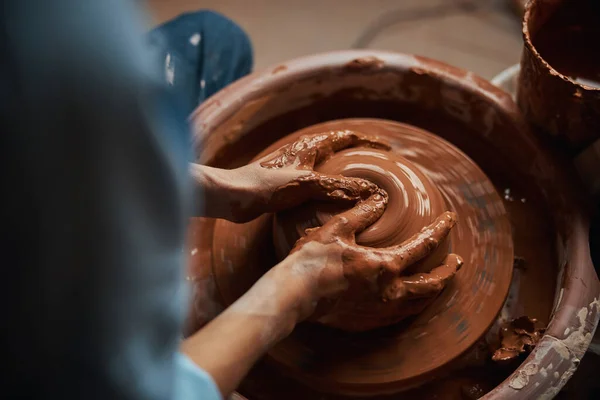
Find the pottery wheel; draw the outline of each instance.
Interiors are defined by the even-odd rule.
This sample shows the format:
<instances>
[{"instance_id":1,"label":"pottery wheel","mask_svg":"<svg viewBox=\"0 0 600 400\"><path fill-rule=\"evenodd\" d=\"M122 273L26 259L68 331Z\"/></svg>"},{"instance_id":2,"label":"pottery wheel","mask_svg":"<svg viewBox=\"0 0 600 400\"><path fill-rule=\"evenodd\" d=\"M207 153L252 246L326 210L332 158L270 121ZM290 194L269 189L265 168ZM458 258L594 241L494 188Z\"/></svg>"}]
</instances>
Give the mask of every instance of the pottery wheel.
<instances>
[{"instance_id":1,"label":"pottery wheel","mask_svg":"<svg viewBox=\"0 0 600 400\"><path fill-rule=\"evenodd\" d=\"M420 313L393 325L363 332L349 332L313 323L300 324L293 333L270 351L269 356L284 372L323 392L360 395L397 392L423 383L447 371L455 360L481 338L493 323L505 300L511 281L513 265L513 247L511 229L503 203L490 181L474 162L450 143L433 134L413 126L390 121L370 119L347 119L315 125L286 136L263 151L258 158L303 135L346 129L382 138L392 145L392 153L406 160L419 171L409 181L417 182L426 181L433 183L437 190L426 190L432 198L420 203L421 215L416 222L403 224L402 207L391 201L382 218L397 221L400 238L416 232L440 211L453 210L458 216L458 222L439 252L424 263L434 262L448 251L458 254L464 259L464 265L444 291ZM277 263L273 242L273 215L265 215L245 224L236 224L221 220L216 221L213 240L213 269L219 291L226 304L231 304L271 267ZM380 238L370 241L368 230L356 239L374 247L390 245ZM351 149L338 156L351 161L360 157L361 149ZM352 175L352 168L342 168L340 173ZM415 266L418 271L429 270L431 266ZM372 180L381 185L381 178L375 173ZM380 168L382 176L390 172L388 167ZM306 213L307 207L301 206L298 213Z\"/></svg>"}]
</instances>

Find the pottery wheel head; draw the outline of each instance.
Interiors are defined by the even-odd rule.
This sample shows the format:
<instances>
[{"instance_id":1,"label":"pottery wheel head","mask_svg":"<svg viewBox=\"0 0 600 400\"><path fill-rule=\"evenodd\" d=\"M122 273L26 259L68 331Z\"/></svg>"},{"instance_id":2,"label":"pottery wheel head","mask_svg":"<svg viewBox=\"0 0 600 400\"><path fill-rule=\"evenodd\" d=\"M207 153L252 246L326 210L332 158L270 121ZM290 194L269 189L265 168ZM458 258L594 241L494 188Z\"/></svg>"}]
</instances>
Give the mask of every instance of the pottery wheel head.
<instances>
[{"instance_id":1,"label":"pottery wheel head","mask_svg":"<svg viewBox=\"0 0 600 400\"><path fill-rule=\"evenodd\" d=\"M423 310L410 318L410 304L384 303L378 298L352 292L341 298L330 317L322 321L331 327L314 324L302 324L286 339L270 351L270 357L296 378L322 391L355 394L371 394L397 391L411 387L433 377L481 338L491 325L502 306L509 289L513 265L513 249L511 229L502 201L490 181L474 162L454 146L435 135L410 125L376 119L347 119L315 125L286 136L263 151L260 157L303 135L346 129L382 138L392 145L390 152L363 148L350 149L340 152L316 167L321 172L369 179L387 191L391 199L381 219L357 236L357 243L372 247L383 247L399 244L430 223L445 210L455 211L459 220L447 239L429 257L415 265L407 273L427 271L438 265L449 251L458 254L464 258L464 265L444 291ZM269 268L286 255L306 228L321 225L341 208L337 205L312 202L274 216L264 216L246 224L235 224L220 220L216 223L213 240L213 268L219 290L226 303L231 303L240 296ZM361 333L347 333L371 328L380 328Z\"/></svg>"}]
</instances>

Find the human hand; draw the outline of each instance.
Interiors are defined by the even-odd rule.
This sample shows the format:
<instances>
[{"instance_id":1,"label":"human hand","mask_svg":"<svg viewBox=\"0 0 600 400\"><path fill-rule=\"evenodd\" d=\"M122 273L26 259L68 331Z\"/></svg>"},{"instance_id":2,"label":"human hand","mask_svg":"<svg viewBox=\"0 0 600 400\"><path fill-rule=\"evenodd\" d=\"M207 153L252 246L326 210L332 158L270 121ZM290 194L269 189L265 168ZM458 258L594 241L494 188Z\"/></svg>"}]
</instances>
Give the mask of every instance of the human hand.
<instances>
[{"instance_id":1,"label":"human hand","mask_svg":"<svg viewBox=\"0 0 600 400\"><path fill-rule=\"evenodd\" d=\"M345 130L328 132L322 134L302 136L297 140L250 164L235 170L237 178L242 182L239 186L246 189L238 192L237 210L235 210L236 220L250 220L264 213L277 211L296 206L309 199L354 202L365 199L379 190L376 185L363 179L333 175L326 175L314 171L314 167L329 158L336 152L351 147L369 147L389 150L389 146L375 138L368 137L353 131Z\"/></svg>"},{"instance_id":2,"label":"human hand","mask_svg":"<svg viewBox=\"0 0 600 400\"><path fill-rule=\"evenodd\" d=\"M304 318L308 317L315 310L314 305L319 304L311 319L318 319L332 312L338 299L343 296L353 297L356 292L370 288L372 297L377 297L383 302L393 301L408 315L417 313L441 292L462 265L463 261L458 255L450 254L445 258L441 265L429 272L406 276L401 274L411 265L432 253L448 234L456 222L456 214L447 211L441 215L431 224L401 244L385 248L369 248L356 244L355 236L373 223L382 215L388 199L384 192L380 192L357 204L354 208L333 217L321 227L307 230L306 235L298 240L289 257L275 268L290 268L291 272L301 277L306 290L305 300L309 303L304 305Z\"/></svg>"}]
</instances>

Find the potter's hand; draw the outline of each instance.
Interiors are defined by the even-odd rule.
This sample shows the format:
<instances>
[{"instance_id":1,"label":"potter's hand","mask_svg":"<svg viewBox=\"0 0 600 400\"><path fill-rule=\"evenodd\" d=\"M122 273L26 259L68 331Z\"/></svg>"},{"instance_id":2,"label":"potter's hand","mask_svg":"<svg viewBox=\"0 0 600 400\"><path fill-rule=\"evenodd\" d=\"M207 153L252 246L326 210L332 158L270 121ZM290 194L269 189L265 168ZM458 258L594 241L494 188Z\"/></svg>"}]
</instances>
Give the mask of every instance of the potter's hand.
<instances>
[{"instance_id":1,"label":"potter's hand","mask_svg":"<svg viewBox=\"0 0 600 400\"><path fill-rule=\"evenodd\" d=\"M462 259L454 254L448 255L440 266L427 273L422 273L406 276L401 275L406 268L433 252L450 231L456 222L456 214L447 211L441 215L431 224L401 244L386 248L368 248L356 244L355 236L377 220L383 213L387 200L385 194L380 193L372 196L348 211L338 214L321 227L307 230L307 234L297 242L289 257L293 269L304 277L313 302L325 299L324 303L337 298L346 290L354 285L365 287L371 282L376 282L376 294L383 301L393 301L410 304L407 314L414 313L415 308L422 308L442 290L462 265ZM280 264L285 265L287 259Z\"/></svg>"},{"instance_id":2,"label":"potter's hand","mask_svg":"<svg viewBox=\"0 0 600 400\"><path fill-rule=\"evenodd\" d=\"M183 342L181 350L212 376L225 396L232 391L255 362L272 346L290 333L298 322L320 312L328 314L328 299L337 299L355 283L378 282L377 295L389 301L396 299L430 299L442 290L446 282L450 280L463 261L457 256L449 255L443 265L428 273L407 277L400 277L400 273L409 265L428 255L449 232L455 223L455 214L446 212L432 224L399 246L380 249L366 248L356 244L355 235L377 220L383 214L387 201L386 192L379 191L349 210L333 217L321 227L309 230L307 235L299 240L289 256L276 266L268 270L244 295L198 332Z\"/></svg>"},{"instance_id":3,"label":"potter's hand","mask_svg":"<svg viewBox=\"0 0 600 400\"><path fill-rule=\"evenodd\" d=\"M191 173L202 188L205 201L203 216L223 218L236 222L243 222L251 220L264 213L274 212L296 206L307 200L312 199L353 202L366 199L378 190L377 186L363 179L346 177L325 175L314 171L315 166L330 157L336 152L346 148L358 146L390 149L387 145L374 138L369 138L352 131L345 130L305 136L246 166L233 170L223 170L192 164Z\"/></svg>"},{"instance_id":4,"label":"potter's hand","mask_svg":"<svg viewBox=\"0 0 600 400\"><path fill-rule=\"evenodd\" d=\"M325 175L314 171L315 166L331 157L334 153L349 147L369 147L389 150L389 146L375 138L370 138L349 130L343 130L303 136L296 141L283 147L252 164L247 167L249 173L257 177L260 181L258 191L262 197L264 211L271 212L299 204L309 199L352 201L364 200L377 191L377 186L366 180L355 178Z\"/></svg>"}]
</instances>

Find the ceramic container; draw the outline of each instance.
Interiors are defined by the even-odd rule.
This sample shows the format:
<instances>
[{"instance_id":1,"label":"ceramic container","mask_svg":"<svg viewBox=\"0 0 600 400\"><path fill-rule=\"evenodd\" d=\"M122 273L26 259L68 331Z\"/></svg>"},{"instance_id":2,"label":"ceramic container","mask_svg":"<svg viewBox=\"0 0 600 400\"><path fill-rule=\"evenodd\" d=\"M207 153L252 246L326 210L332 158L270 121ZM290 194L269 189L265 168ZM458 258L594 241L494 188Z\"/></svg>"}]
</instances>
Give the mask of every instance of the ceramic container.
<instances>
[{"instance_id":1,"label":"ceramic container","mask_svg":"<svg viewBox=\"0 0 600 400\"><path fill-rule=\"evenodd\" d=\"M574 156L600 138L600 87L585 84L561 73L540 54L539 44L536 40L538 33L545 29L553 29L547 27L548 21L556 12L564 12L559 8L571 0L532 0L527 3L523 24L523 32L524 46L521 61L521 71L518 84L517 101L526 118L536 129L557 139L560 144L566 144L570 154ZM572 54L563 54L562 58L573 58ZM591 52L597 51L597 47L589 50ZM568 29L576 29L575 24ZM582 13L589 12L582 8ZM581 62L590 62L583 59Z\"/></svg>"}]
</instances>

